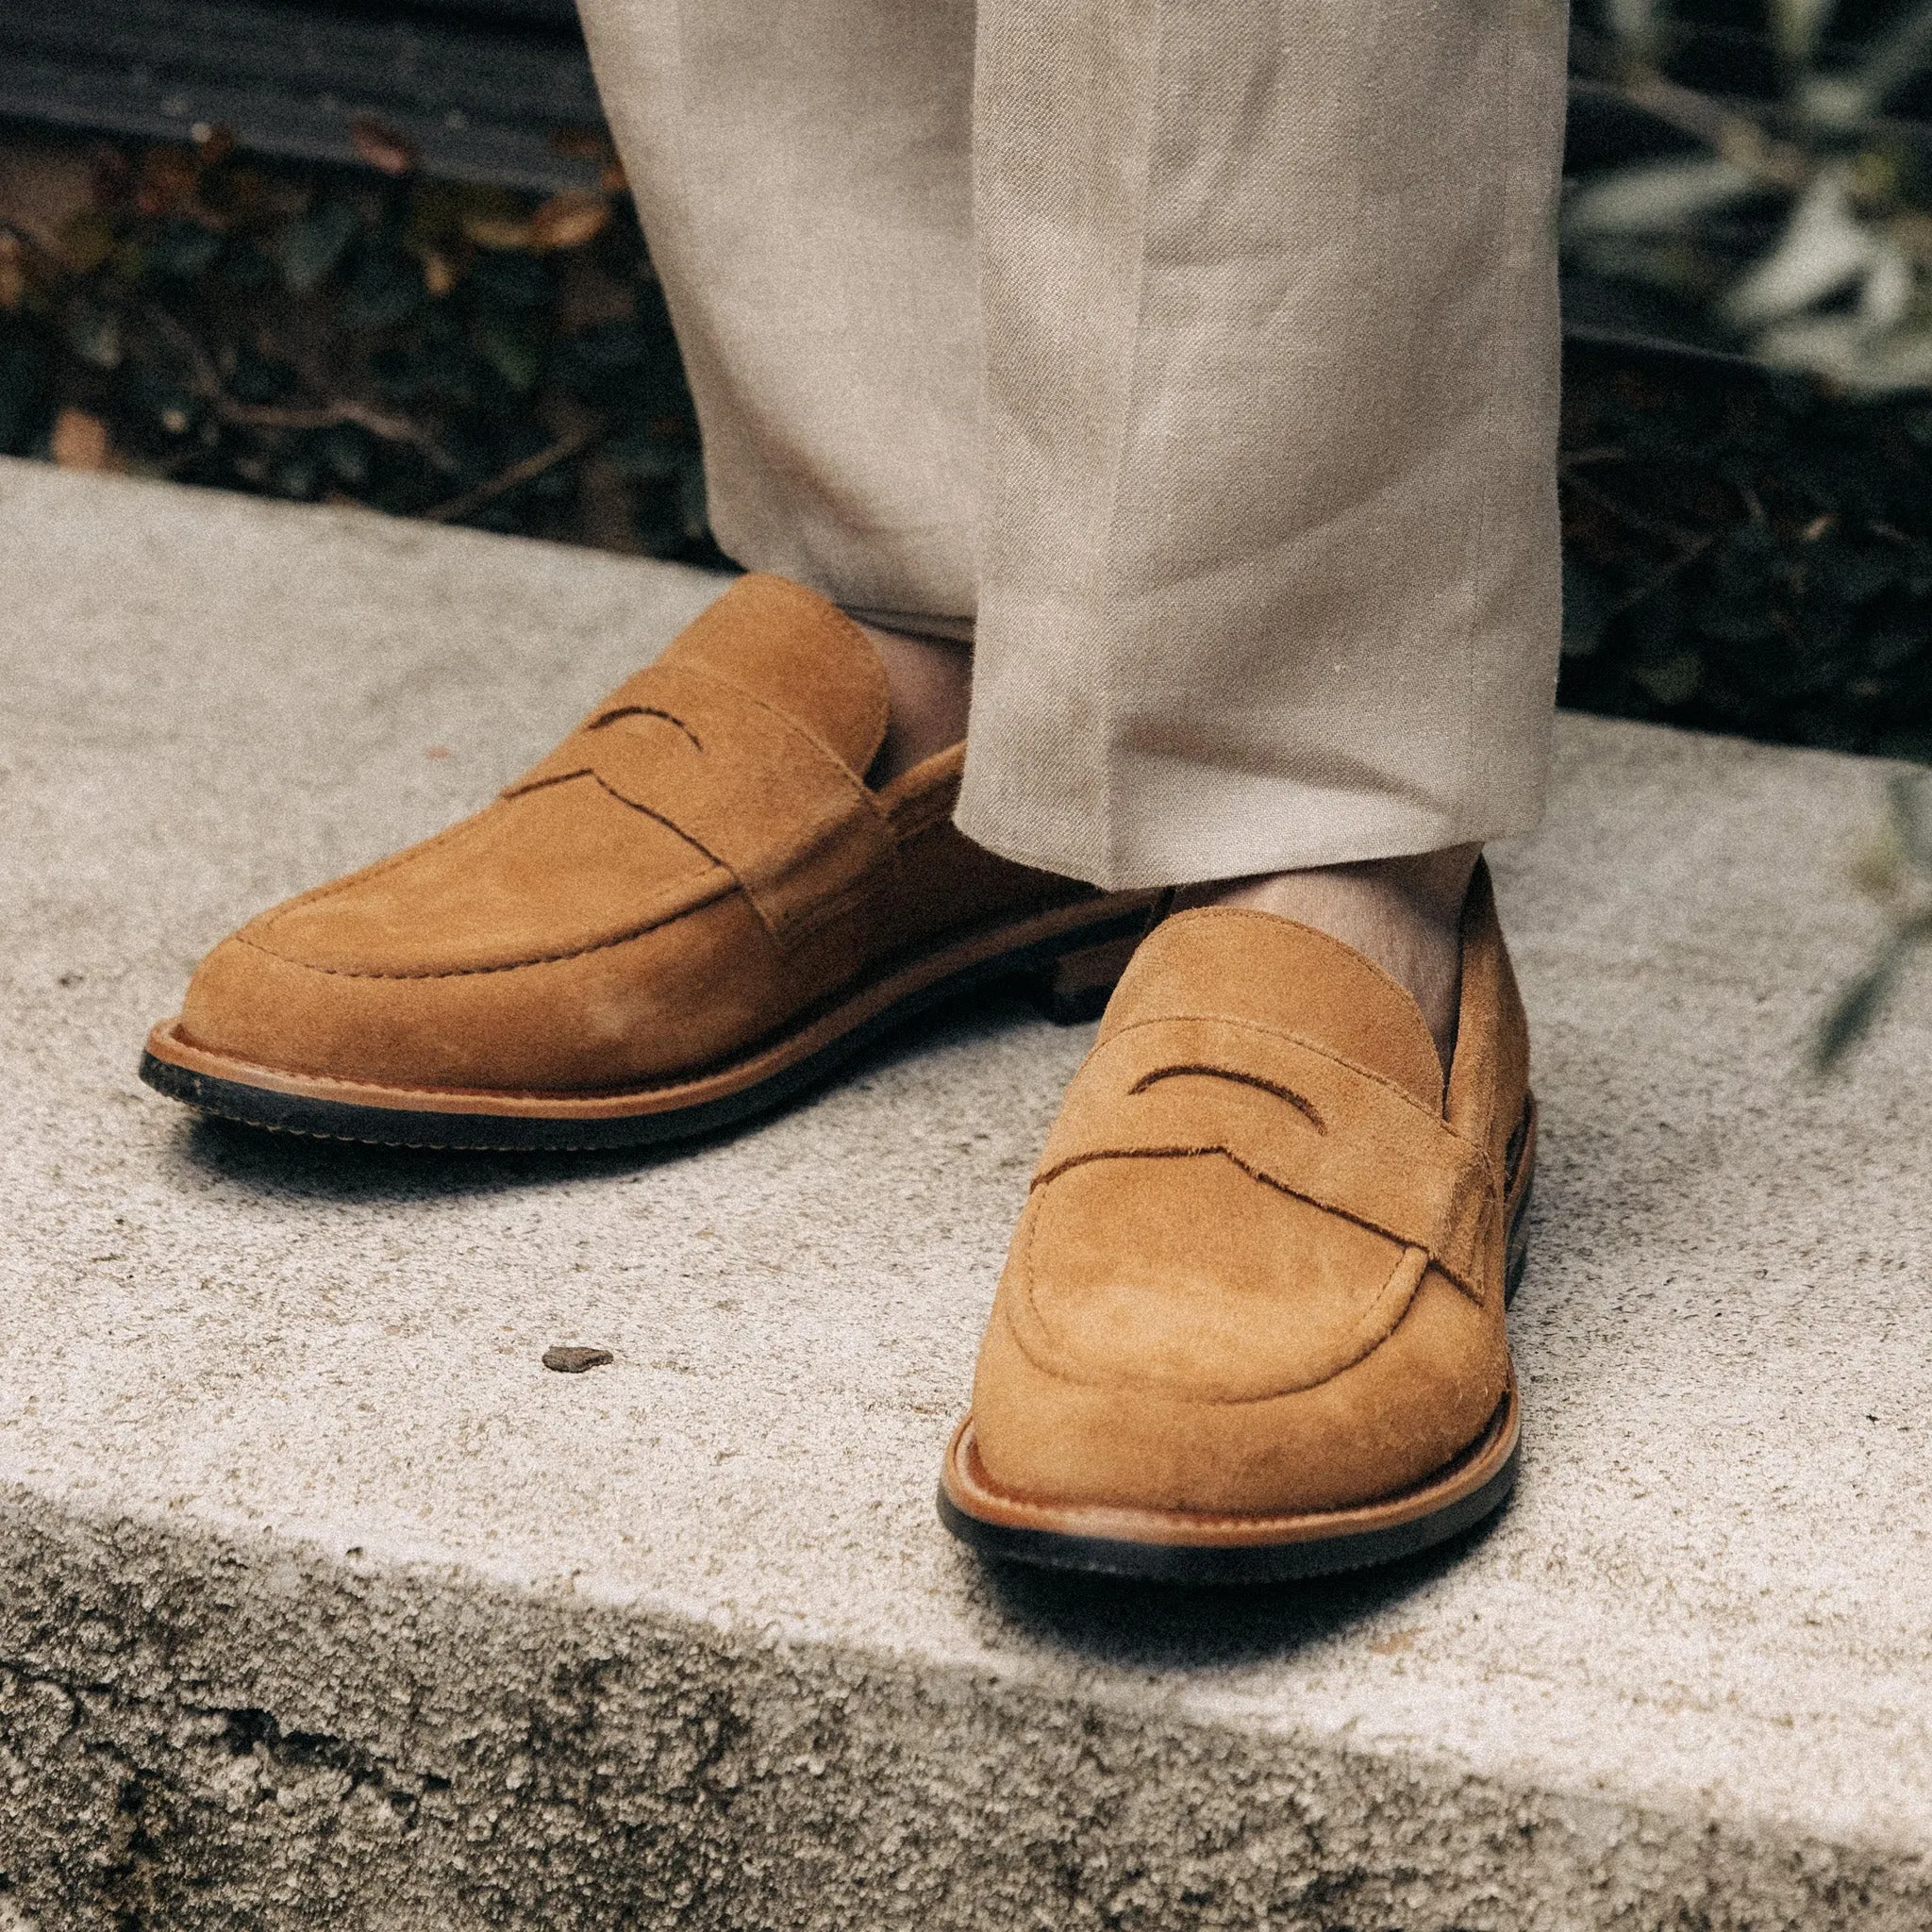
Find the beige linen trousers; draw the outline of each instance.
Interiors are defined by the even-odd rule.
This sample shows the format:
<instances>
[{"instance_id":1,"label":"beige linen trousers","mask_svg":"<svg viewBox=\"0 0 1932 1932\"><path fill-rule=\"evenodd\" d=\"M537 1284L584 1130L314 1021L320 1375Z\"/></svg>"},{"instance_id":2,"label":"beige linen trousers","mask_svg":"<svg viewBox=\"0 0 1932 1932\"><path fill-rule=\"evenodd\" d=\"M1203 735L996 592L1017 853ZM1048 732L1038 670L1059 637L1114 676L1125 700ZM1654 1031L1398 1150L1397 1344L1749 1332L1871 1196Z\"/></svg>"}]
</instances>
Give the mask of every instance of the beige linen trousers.
<instances>
[{"instance_id":1,"label":"beige linen trousers","mask_svg":"<svg viewBox=\"0 0 1932 1932\"><path fill-rule=\"evenodd\" d=\"M1554 462L1557 342L1553 233L1565 71L1562 0L581 0L594 64L684 353L704 437L712 525L729 555L815 587L863 616L975 642L961 829L998 853L1108 887L1159 886L1423 851L1528 829L1541 814L1560 622Z\"/></svg>"}]
</instances>

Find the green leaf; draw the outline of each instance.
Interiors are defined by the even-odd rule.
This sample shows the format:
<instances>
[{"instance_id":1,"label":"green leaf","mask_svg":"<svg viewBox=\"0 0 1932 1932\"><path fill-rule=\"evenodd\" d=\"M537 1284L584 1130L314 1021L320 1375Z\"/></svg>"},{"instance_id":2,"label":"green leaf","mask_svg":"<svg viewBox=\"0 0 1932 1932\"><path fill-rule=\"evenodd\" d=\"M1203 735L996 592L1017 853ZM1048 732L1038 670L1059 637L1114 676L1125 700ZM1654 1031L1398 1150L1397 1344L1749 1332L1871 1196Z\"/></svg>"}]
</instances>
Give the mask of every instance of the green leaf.
<instances>
[{"instance_id":1,"label":"green leaf","mask_svg":"<svg viewBox=\"0 0 1932 1932\"><path fill-rule=\"evenodd\" d=\"M359 218L353 205L338 197L318 204L283 232L278 253L284 279L292 291L304 292L313 290L330 274L360 226Z\"/></svg>"},{"instance_id":2,"label":"green leaf","mask_svg":"<svg viewBox=\"0 0 1932 1932\"><path fill-rule=\"evenodd\" d=\"M544 308L552 300L556 283L555 273L546 260L530 255L508 250L485 250L478 253L470 269L469 288L487 303L529 309Z\"/></svg>"},{"instance_id":3,"label":"green leaf","mask_svg":"<svg viewBox=\"0 0 1932 1932\"><path fill-rule=\"evenodd\" d=\"M1782 58L1793 67L1803 67L1813 58L1823 28L1833 9L1833 0L1771 0L1770 11L1774 42Z\"/></svg>"},{"instance_id":4,"label":"green leaf","mask_svg":"<svg viewBox=\"0 0 1932 1932\"><path fill-rule=\"evenodd\" d=\"M68 345L80 359L96 368L111 371L119 366L125 351L120 313L105 306L83 299L75 303L67 315L65 332Z\"/></svg>"},{"instance_id":5,"label":"green leaf","mask_svg":"<svg viewBox=\"0 0 1932 1932\"><path fill-rule=\"evenodd\" d=\"M299 387L297 374L291 366L262 354L252 344L244 341L235 345L234 364L225 386L234 399L247 406L278 403Z\"/></svg>"},{"instance_id":6,"label":"green leaf","mask_svg":"<svg viewBox=\"0 0 1932 1932\"><path fill-rule=\"evenodd\" d=\"M666 482L681 476L691 454L684 444L652 434L648 428L635 428L607 442L606 453L623 474L639 481Z\"/></svg>"},{"instance_id":7,"label":"green leaf","mask_svg":"<svg viewBox=\"0 0 1932 1932\"><path fill-rule=\"evenodd\" d=\"M1820 589L1842 604L1857 606L1870 602L1898 580L1900 574L1893 558L1880 551L1862 552L1837 545L1822 559L1817 574Z\"/></svg>"},{"instance_id":8,"label":"green leaf","mask_svg":"<svg viewBox=\"0 0 1932 1932\"><path fill-rule=\"evenodd\" d=\"M1587 657L1595 651L1616 605L1610 591L1597 574L1567 556L1562 564L1562 655L1574 658Z\"/></svg>"},{"instance_id":9,"label":"green leaf","mask_svg":"<svg viewBox=\"0 0 1932 1932\"><path fill-rule=\"evenodd\" d=\"M1759 176L1732 161L1693 157L1641 163L1598 176L1573 195L1564 212L1564 232L1572 242L1593 236L1629 234L1678 235L1705 217L1763 192Z\"/></svg>"},{"instance_id":10,"label":"green leaf","mask_svg":"<svg viewBox=\"0 0 1932 1932\"><path fill-rule=\"evenodd\" d=\"M1896 925L1868 967L1846 987L1821 1028L1813 1057L1814 1068L1821 1073L1832 1070L1867 1033L1884 1007L1903 968L1915 954L1932 942L1932 906L1920 908Z\"/></svg>"},{"instance_id":11,"label":"green leaf","mask_svg":"<svg viewBox=\"0 0 1932 1932\"><path fill-rule=\"evenodd\" d=\"M348 282L341 312L350 326L368 328L389 327L408 318L422 305L425 292L421 268L412 255L392 245L377 244L361 249Z\"/></svg>"},{"instance_id":12,"label":"green leaf","mask_svg":"<svg viewBox=\"0 0 1932 1932\"><path fill-rule=\"evenodd\" d=\"M144 255L144 270L150 275L162 280L192 281L208 271L221 252L224 239L218 232L192 221L177 219L161 223L148 240Z\"/></svg>"},{"instance_id":13,"label":"green leaf","mask_svg":"<svg viewBox=\"0 0 1932 1932\"><path fill-rule=\"evenodd\" d=\"M1927 813L1925 779L1917 774L1894 774L1890 776L1887 787L1892 829L1900 848L1911 863L1922 870L1932 871L1932 813Z\"/></svg>"},{"instance_id":14,"label":"green leaf","mask_svg":"<svg viewBox=\"0 0 1932 1932\"><path fill-rule=\"evenodd\" d=\"M1853 112L1846 118L1874 111L1887 104L1892 95L1924 74L1932 56L1932 6L1923 3L1905 11L1876 37L1864 55L1854 80L1843 84Z\"/></svg>"},{"instance_id":15,"label":"green leaf","mask_svg":"<svg viewBox=\"0 0 1932 1932\"><path fill-rule=\"evenodd\" d=\"M1696 616L1697 629L1705 636L1728 644L1748 644L1773 636L1777 628L1774 609L1761 592L1757 595L1717 595L1705 599L1698 607Z\"/></svg>"},{"instance_id":16,"label":"green leaf","mask_svg":"<svg viewBox=\"0 0 1932 1932\"><path fill-rule=\"evenodd\" d=\"M232 239L222 258L219 272L222 281L228 287L240 292L258 293L269 287L275 279L275 263L255 237L244 235Z\"/></svg>"},{"instance_id":17,"label":"green leaf","mask_svg":"<svg viewBox=\"0 0 1932 1932\"><path fill-rule=\"evenodd\" d=\"M1659 705L1673 708L1686 703L1698 691L1704 681L1704 667L1701 659L1694 653L1683 652L1672 656L1658 662L1635 666L1631 674L1634 681Z\"/></svg>"},{"instance_id":18,"label":"green leaf","mask_svg":"<svg viewBox=\"0 0 1932 1932\"><path fill-rule=\"evenodd\" d=\"M486 312L475 320L473 340L479 354L511 389L525 393L534 387L541 367L541 346L531 331L505 315Z\"/></svg>"},{"instance_id":19,"label":"green leaf","mask_svg":"<svg viewBox=\"0 0 1932 1932\"><path fill-rule=\"evenodd\" d=\"M51 360L43 342L24 331L9 330L0 334L0 454L18 455L25 453L42 431L51 380Z\"/></svg>"},{"instance_id":20,"label":"green leaf","mask_svg":"<svg viewBox=\"0 0 1932 1932\"><path fill-rule=\"evenodd\" d=\"M276 466L271 479L271 488L275 494L296 500L309 500L316 494L318 479L317 466L312 454L299 449Z\"/></svg>"},{"instance_id":21,"label":"green leaf","mask_svg":"<svg viewBox=\"0 0 1932 1932\"><path fill-rule=\"evenodd\" d=\"M1882 674L1896 672L1919 658L1924 650L1926 640L1917 632L1907 628L1879 632L1869 641L1866 651L1866 665L1872 673Z\"/></svg>"},{"instance_id":22,"label":"green leaf","mask_svg":"<svg viewBox=\"0 0 1932 1932\"><path fill-rule=\"evenodd\" d=\"M319 443L320 454L328 470L343 484L353 490L367 482L371 471L370 441L366 432L351 425L335 425L322 434Z\"/></svg>"}]
</instances>

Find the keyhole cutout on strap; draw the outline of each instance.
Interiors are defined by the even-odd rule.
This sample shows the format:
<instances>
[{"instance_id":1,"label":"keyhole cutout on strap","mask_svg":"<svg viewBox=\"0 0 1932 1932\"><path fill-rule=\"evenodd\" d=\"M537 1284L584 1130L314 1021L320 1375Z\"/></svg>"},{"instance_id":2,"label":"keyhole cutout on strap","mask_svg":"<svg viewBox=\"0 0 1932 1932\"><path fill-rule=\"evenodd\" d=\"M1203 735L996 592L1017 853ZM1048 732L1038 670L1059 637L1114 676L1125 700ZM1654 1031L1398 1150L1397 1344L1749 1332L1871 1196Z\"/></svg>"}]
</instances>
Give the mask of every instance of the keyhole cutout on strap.
<instances>
[{"instance_id":1,"label":"keyhole cutout on strap","mask_svg":"<svg viewBox=\"0 0 1932 1932\"><path fill-rule=\"evenodd\" d=\"M1250 1088L1265 1092L1286 1103L1304 1118L1318 1133L1326 1133L1325 1126L1315 1108L1301 1095L1283 1086L1253 1074L1204 1064L1187 1064L1157 1069L1141 1076L1129 1091L1138 1096L1161 1081L1179 1077L1206 1077Z\"/></svg>"}]
</instances>

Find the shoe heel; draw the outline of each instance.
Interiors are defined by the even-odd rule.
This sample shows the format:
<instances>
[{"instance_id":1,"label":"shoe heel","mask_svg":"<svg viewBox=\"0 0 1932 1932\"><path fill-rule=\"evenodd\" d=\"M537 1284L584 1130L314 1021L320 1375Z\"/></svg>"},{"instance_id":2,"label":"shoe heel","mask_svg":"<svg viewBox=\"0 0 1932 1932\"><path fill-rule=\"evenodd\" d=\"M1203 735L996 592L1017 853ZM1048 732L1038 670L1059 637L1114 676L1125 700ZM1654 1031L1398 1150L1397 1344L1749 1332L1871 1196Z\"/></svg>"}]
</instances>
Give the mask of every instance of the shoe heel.
<instances>
[{"instance_id":1,"label":"shoe heel","mask_svg":"<svg viewBox=\"0 0 1932 1932\"><path fill-rule=\"evenodd\" d=\"M1523 1116L1511 1139L1507 1190L1508 1227L1506 1259L1506 1308L1513 1302L1526 1268L1529 1244L1529 1209L1532 1202L1537 1146L1538 1111L1533 1094L1525 1099Z\"/></svg>"},{"instance_id":2,"label":"shoe heel","mask_svg":"<svg viewBox=\"0 0 1932 1932\"><path fill-rule=\"evenodd\" d=\"M1073 1024L1093 1020L1102 1013L1115 985L1139 944L1140 932L1066 952L1038 967L1028 977L1028 991L1045 1017L1059 1024Z\"/></svg>"},{"instance_id":3,"label":"shoe heel","mask_svg":"<svg viewBox=\"0 0 1932 1932\"><path fill-rule=\"evenodd\" d=\"M1533 1187L1525 1184L1510 1230L1507 1250L1505 1307L1512 1306L1526 1269L1529 1248L1528 1210L1533 1193Z\"/></svg>"}]
</instances>

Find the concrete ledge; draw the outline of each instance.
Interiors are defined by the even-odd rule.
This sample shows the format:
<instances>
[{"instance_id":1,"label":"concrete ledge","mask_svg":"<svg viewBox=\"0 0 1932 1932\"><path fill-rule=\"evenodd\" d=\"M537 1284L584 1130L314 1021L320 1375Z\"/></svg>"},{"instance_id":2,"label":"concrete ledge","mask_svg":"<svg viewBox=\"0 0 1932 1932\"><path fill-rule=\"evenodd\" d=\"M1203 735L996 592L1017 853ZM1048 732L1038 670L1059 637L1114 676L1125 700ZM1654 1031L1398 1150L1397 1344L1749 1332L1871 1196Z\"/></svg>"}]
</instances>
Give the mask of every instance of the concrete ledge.
<instances>
[{"instance_id":1,"label":"concrete ledge","mask_svg":"<svg viewBox=\"0 0 1932 1932\"><path fill-rule=\"evenodd\" d=\"M1932 1027L1907 1012L1842 1084L1813 1091L1797 1074L1807 1028L1871 931L1845 881L1847 853L1876 819L1872 765L1565 719L1550 826L1500 868L1535 1025L1549 1148L1516 1335L1529 1413L1524 1488L1494 1530L1447 1557L1317 1589L1205 1599L984 1576L934 1525L931 1484L1026 1171L1084 1040L1000 1003L952 1013L769 1127L668 1159L414 1159L280 1142L194 1124L133 1081L137 1044L201 948L262 902L430 829L486 795L710 594L692 574L542 546L0 464L3 1015L10 1112L0 1159L0 1851L11 1904L42 1926L1048 1927L1913 1928L1932 1923L1932 1303L1926 1296ZM615 1363L578 1378L540 1369L553 1341L608 1346Z\"/></svg>"}]
</instances>

